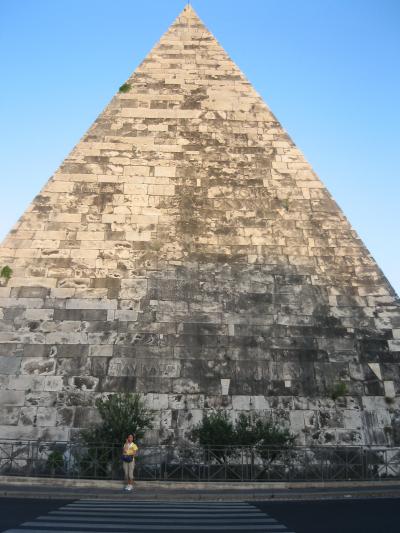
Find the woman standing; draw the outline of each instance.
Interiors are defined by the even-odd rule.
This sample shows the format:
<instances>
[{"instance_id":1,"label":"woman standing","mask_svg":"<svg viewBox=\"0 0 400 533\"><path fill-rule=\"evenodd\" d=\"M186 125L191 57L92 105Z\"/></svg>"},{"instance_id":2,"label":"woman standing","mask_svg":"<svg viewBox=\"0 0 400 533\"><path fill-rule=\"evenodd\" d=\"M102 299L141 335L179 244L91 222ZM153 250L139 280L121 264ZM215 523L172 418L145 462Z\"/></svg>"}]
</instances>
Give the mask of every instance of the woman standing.
<instances>
[{"instance_id":1,"label":"woman standing","mask_svg":"<svg viewBox=\"0 0 400 533\"><path fill-rule=\"evenodd\" d=\"M127 438L123 447L122 456L124 474L125 480L127 484L124 490L129 491L133 490L133 476L135 464L135 456L138 450L138 446L134 443L135 437L133 434L128 434Z\"/></svg>"}]
</instances>

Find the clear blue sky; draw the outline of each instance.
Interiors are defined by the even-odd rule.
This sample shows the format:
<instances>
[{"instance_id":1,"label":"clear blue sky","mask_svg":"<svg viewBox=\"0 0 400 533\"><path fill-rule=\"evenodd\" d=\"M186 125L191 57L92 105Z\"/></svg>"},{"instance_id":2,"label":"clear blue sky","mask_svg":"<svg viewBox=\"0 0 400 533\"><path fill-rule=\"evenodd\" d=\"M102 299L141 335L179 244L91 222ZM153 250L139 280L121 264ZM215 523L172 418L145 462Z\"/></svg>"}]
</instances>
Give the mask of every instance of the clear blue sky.
<instances>
[{"instance_id":1,"label":"clear blue sky","mask_svg":"<svg viewBox=\"0 0 400 533\"><path fill-rule=\"evenodd\" d=\"M400 165L400 0L193 0L192 4L202 19L261 94L327 186L397 291L400 292ZM185 5L184 0L1 0L0 5L0 62L1 70L0 99L0 240L5 235L43 185L105 106L122 83L136 67Z\"/></svg>"}]
</instances>

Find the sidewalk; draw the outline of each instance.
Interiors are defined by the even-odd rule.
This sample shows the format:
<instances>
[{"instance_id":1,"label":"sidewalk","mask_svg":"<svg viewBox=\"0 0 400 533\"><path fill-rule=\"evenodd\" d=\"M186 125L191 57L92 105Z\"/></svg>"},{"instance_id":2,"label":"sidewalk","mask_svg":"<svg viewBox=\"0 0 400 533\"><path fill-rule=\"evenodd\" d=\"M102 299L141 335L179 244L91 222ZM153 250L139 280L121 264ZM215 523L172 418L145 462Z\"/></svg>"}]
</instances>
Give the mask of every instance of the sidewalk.
<instances>
[{"instance_id":1,"label":"sidewalk","mask_svg":"<svg viewBox=\"0 0 400 533\"><path fill-rule=\"evenodd\" d=\"M238 501L248 500L261 501L310 500L356 498L400 498L400 481L362 482L268 482L257 483L251 482L247 483L205 482L193 483L181 482L141 481L136 483L133 493L126 493L122 492L123 484L119 481L59 479L60 478L34 478L7 476L0 476L0 497L9 497L55 499L117 499L126 498L138 500L183 500L187 501L206 500L233 500Z\"/></svg>"}]
</instances>

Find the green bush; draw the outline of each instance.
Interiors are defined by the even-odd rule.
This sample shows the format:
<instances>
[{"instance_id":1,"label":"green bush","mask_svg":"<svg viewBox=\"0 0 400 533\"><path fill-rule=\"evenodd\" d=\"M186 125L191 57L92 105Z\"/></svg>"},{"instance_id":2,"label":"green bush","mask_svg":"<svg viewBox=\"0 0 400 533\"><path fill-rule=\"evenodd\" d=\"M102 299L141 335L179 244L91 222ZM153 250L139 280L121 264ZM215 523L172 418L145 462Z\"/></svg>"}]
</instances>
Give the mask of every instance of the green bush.
<instances>
[{"instance_id":1,"label":"green bush","mask_svg":"<svg viewBox=\"0 0 400 533\"><path fill-rule=\"evenodd\" d=\"M236 421L235 426L235 431L234 440L235 444L243 446L254 446L258 443L259 439L258 429L254 423L258 421L259 417L252 416L249 414L240 413Z\"/></svg>"},{"instance_id":2,"label":"green bush","mask_svg":"<svg viewBox=\"0 0 400 533\"><path fill-rule=\"evenodd\" d=\"M137 440L142 438L147 430L152 428L154 415L147 407L139 394L132 393L111 394L104 398L98 398L95 403L101 418L100 423L81 431L81 437L86 446L87 452L80 460L80 470L82 474L93 477L106 477L111 469L117 469L120 465L120 455L122 447L128 434L134 434Z\"/></svg>"},{"instance_id":3,"label":"green bush","mask_svg":"<svg viewBox=\"0 0 400 533\"><path fill-rule=\"evenodd\" d=\"M46 465L47 469L52 476L56 475L57 474L63 473L64 469L64 459L63 454L60 450L55 450L50 453L47 459Z\"/></svg>"},{"instance_id":4,"label":"green bush","mask_svg":"<svg viewBox=\"0 0 400 533\"><path fill-rule=\"evenodd\" d=\"M256 436L256 449L258 454L265 464L266 461L270 463L274 460L284 451L290 449L294 444L295 440L295 436L291 434L289 430L278 426L269 418L256 417L254 424L254 432Z\"/></svg>"},{"instance_id":5,"label":"green bush","mask_svg":"<svg viewBox=\"0 0 400 533\"><path fill-rule=\"evenodd\" d=\"M280 427L272 421L271 417L263 417L257 414L248 414L240 413L235 425L235 443L239 446L249 446L253 447L263 462L271 462L275 459L285 450L289 448L294 444L295 436L291 434L289 430Z\"/></svg>"},{"instance_id":6,"label":"green bush","mask_svg":"<svg viewBox=\"0 0 400 533\"><path fill-rule=\"evenodd\" d=\"M282 429L269 418L254 414L248 414L240 413L235 423L231 421L226 412L222 411L217 411L204 416L202 421L190 432L189 438L212 452L217 460L221 462L237 452L239 447L244 446L253 447L263 461L271 462L284 450L294 445L295 437L286 429Z\"/></svg>"},{"instance_id":7,"label":"green bush","mask_svg":"<svg viewBox=\"0 0 400 533\"><path fill-rule=\"evenodd\" d=\"M216 411L204 416L201 423L194 427L188 436L192 441L197 442L203 447L207 449L215 458L219 462L226 461L227 457L231 455L234 451L232 447L235 443L235 432L233 423L229 418L226 412Z\"/></svg>"},{"instance_id":8,"label":"green bush","mask_svg":"<svg viewBox=\"0 0 400 533\"><path fill-rule=\"evenodd\" d=\"M87 443L113 444L122 446L126 439L127 435L131 433L136 435L136 439L142 439L147 429L152 429L154 415L146 406L140 395L136 393L124 393L120 394L111 394L104 398L98 398L96 401L96 406L102 420L100 424L81 431L82 439Z\"/></svg>"}]
</instances>

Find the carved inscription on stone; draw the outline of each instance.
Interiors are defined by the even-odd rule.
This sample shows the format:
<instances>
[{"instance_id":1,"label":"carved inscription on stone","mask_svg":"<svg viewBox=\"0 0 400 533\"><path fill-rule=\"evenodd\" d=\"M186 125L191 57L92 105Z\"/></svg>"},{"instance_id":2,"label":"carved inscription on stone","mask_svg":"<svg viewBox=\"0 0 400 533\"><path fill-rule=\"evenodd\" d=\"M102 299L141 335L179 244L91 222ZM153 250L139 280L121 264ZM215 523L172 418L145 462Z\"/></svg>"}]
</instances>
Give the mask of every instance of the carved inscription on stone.
<instances>
[{"instance_id":1,"label":"carved inscription on stone","mask_svg":"<svg viewBox=\"0 0 400 533\"><path fill-rule=\"evenodd\" d=\"M115 358L110 361L108 375L119 377L125 376L140 377L161 377L170 378L179 377L181 365L179 361L169 360L145 359L119 358Z\"/></svg>"}]
</instances>

